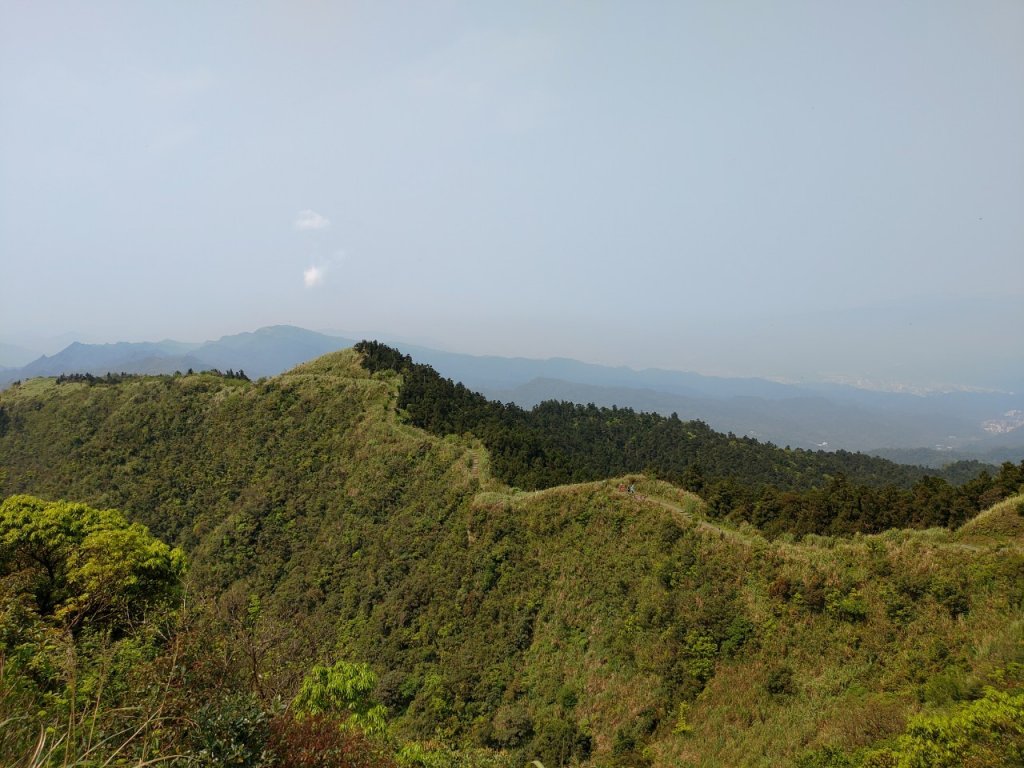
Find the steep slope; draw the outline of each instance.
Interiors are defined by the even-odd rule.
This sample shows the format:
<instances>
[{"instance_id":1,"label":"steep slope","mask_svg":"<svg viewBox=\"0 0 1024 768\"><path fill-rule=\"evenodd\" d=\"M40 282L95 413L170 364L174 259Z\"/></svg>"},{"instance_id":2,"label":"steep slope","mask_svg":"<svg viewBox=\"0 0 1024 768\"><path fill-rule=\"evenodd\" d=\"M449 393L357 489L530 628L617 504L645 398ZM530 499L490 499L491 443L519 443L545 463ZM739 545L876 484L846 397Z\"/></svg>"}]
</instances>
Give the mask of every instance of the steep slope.
<instances>
[{"instance_id":1,"label":"steep slope","mask_svg":"<svg viewBox=\"0 0 1024 768\"><path fill-rule=\"evenodd\" d=\"M236 639L252 652L251 684L263 696L290 695L311 661L368 661L381 677L379 692L401 733L454 745L479 744L552 767L576 759L600 765L787 765L830 746L851 755L901 732L909 715L977 697L983 684L1021 685L1024 572L1017 497L958 531L892 531L879 536L764 540L752 527L729 529L709 520L698 497L639 475L523 493L492 480L487 451L469 437L436 437L401 423L395 409L400 378L388 371L370 375L350 351L335 353L260 384L210 375L132 379L110 384L33 380L0 395L0 495L22 491L120 509L191 552L193 588L228 625L259 598L260 614Z\"/></svg>"},{"instance_id":2,"label":"steep slope","mask_svg":"<svg viewBox=\"0 0 1024 768\"><path fill-rule=\"evenodd\" d=\"M979 696L985 685L1021 685L1024 583L1020 497L985 515L1009 519L983 543L971 527L956 533L893 531L880 536L846 540L809 538L797 544L767 542L754 532L723 529L702 516L700 503L662 483L640 482L624 510L613 484L553 490L519 501L518 508L530 521L542 514L545 550L583 553L576 559L540 557L540 569L557 591L538 618L529 655L537 686L552 680L587 693L575 713L585 721L607 723L595 743L613 754L650 739L647 753L660 765L783 765L834 749L855 759L901 731L916 711L936 711ZM603 524L612 541L603 547L589 529Z\"/></svg>"}]
</instances>

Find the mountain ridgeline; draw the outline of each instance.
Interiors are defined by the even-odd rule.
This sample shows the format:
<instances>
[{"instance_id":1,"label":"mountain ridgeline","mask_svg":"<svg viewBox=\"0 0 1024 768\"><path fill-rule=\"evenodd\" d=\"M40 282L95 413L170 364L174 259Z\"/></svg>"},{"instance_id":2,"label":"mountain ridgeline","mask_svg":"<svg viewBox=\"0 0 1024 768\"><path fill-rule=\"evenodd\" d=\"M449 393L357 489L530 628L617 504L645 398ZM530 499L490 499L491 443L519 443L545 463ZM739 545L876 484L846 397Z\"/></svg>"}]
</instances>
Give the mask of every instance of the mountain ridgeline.
<instances>
[{"instance_id":1,"label":"mountain ridgeline","mask_svg":"<svg viewBox=\"0 0 1024 768\"><path fill-rule=\"evenodd\" d=\"M534 489L617 476L632 472L646 472L704 496L712 515L735 522L749 522L771 535L784 532L845 534L875 532L893 527L956 526L1019 489L1024 480L1024 464L1006 463L993 475L979 462L957 462L938 472L856 453L784 449L749 438L719 434L703 423L625 409L549 401L528 409L492 401L384 344L365 341L356 346L368 371L392 371L402 376L398 405L412 424L438 435L470 433L480 438L489 450L495 475L511 486Z\"/></svg>"},{"instance_id":2,"label":"mountain ridgeline","mask_svg":"<svg viewBox=\"0 0 1024 768\"><path fill-rule=\"evenodd\" d=\"M43 732L56 765L96 763L336 767L400 765L404 768L557 766L632 767L1002 765L1024 747L1024 497L1009 498L960 526L847 537L764 537L756 528L713 520L702 498L647 474L630 471L584 483L525 490L620 464L624 448L649 424L667 453L680 433L710 488L737 458L731 482L761 496L768 472L779 471L778 494L827 495L832 483L815 463L835 460L715 434L700 425L612 410L557 407L549 420L487 401L382 347L363 344L259 381L213 374L29 380L0 393L0 495L15 494L0 509L0 764L23 766ZM912 470L850 456L883 474L857 479L928 489ZM562 416L593 413L573 436ZM637 460L657 471L652 447Z\"/></svg>"},{"instance_id":3,"label":"mountain ridgeline","mask_svg":"<svg viewBox=\"0 0 1024 768\"><path fill-rule=\"evenodd\" d=\"M529 408L548 400L621 407L668 416L675 412L685 420L699 419L719 432L745 435L779 445L865 452L898 461L939 468L960 459L992 463L1024 461L1024 427L1019 420L1024 408L1024 395L1005 391L887 392L826 383L787 384L763 379L712 377L684 371L611 367L562 358L538 359L478 356L449 352L403 343L396 345L419 362L429 364L443 375L491 398ZM172 341L102 344L73 343L55 355L42 357L20 368L0 369L0 389L17 380L64 374L102 375L120 372L153 375L196 370L243 370L254 378L277 375L322 354L351 346L355 340L290 326L271 326L202 343ZM0 364L12 365L16 358L0 358Z\"/></svg>"}]
</instances>

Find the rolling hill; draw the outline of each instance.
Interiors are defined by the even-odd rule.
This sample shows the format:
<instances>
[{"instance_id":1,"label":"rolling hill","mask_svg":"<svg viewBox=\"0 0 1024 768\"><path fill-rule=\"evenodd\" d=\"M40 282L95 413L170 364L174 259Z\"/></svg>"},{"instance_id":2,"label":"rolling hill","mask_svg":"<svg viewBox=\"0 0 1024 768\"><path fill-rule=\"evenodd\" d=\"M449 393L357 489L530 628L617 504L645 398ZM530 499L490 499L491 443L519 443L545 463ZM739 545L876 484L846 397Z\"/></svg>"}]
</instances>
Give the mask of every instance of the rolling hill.
<instances>
[{"instance_id":1,"label":"rolling hill","mask_svg":"<svg viewBox=\"0 0 1024 768\"><path fill-rule=\"evenodd\" d=\"M711 519L701 498L639 473L524 492L494 478L490 453L470 435L436 436L408 424L397 410L403 378L389 369L370 374L355 351L337 352L260 383L206 374L63 383L38 378L0 393L0 494L25 493L118 508L165 540L185 547L191 561L190 591L209 611L214 655L184 678L211 687L194 693L226 713L240 691L269 711L276 696L291 698L312 663L368 662L395 734L478 756L481 765L519 765L534 758L555 765L896 765L879 761L916 747L915 717L952 718L1024 686L1024 550L1021 496L1010 498L955 530L892 530L874 536L766 538L749 524L733 527ZM983 727L967 745L987 743Z\"/></svg>"},{"instance_id":2,"label":"rolling hill","mask_svg":"<svg viewBox=\"0 0 1024 768\"><path fill-rule=\"evenodd\" d=\"M403 349L450 378L488 396L528 408L550 399L649 411L705 421L717 430L797 448L864 451L939 468L954 461L973 459L995 463L1024 460L1024 433L1009 413L1024 411L1024 393L970 391L938 392L923 394L872 391L838 384L787 384L763 379L715 377L680 371L601 366L563 358L543 360L468 355L403 344ZM353 340L331 333L319 333L290 326L272 326L199 344L169 341L146 343L72 344L56 355L40 358L23 367L0 371L0 388L23 378L75 373L170 373L189 370L243 370L252 378L276 375L322 354L353 345ZM992 429L993 423L1017 428Z\"/></svg>"}]
</instances>

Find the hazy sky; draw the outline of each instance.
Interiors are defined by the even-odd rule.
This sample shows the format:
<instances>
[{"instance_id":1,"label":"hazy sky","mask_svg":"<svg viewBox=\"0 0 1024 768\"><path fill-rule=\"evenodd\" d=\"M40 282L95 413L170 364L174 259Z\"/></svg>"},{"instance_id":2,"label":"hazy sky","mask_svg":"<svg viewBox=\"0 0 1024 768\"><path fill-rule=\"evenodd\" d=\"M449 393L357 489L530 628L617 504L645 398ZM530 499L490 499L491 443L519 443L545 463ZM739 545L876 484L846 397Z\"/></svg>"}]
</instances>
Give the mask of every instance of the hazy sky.
<instances>
[{"instance_id":1,"label":"hazy sky","mask_svg":"<svg viewBox=\"0 0 1024 768\"><path fill-rule=\"evenodd\" d=\"M1024 2L1000 2L536 2L295 2L0 2L0 340L23 343L72 330L91 340L205 339L276 323L405 337L460 351L535 356L563 355L598 362L794 377L833 375L985 384L1024 375Z\"/></svg>"}]
</instances>

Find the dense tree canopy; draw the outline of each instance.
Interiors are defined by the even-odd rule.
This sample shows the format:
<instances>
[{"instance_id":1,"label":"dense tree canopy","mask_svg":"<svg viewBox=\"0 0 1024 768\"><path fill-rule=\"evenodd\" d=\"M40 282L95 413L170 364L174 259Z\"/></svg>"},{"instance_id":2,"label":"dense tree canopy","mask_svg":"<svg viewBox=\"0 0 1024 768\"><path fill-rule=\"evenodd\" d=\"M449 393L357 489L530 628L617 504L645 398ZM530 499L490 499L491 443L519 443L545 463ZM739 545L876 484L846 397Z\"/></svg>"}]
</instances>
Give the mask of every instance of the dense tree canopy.
<instances>
[{"instance_id":1,"label":"dense tree canopy","mask_svg":"<svg viewBox=\"0 0 1024 768\"><path fill-rule=\"evenodd\" d=\"M97 510L83 504L44 501L27 495L9 497L0 506L0 577L12 591L25 593L32 601L32 607L40 616L53 618L76 630L86 623L100 623L108 629L121 627L144 613L151 603L166 601L175 595L184 567L183 553L152 537L143 525L129 522L116 510Z\"/></svg>"}]
</instances>

